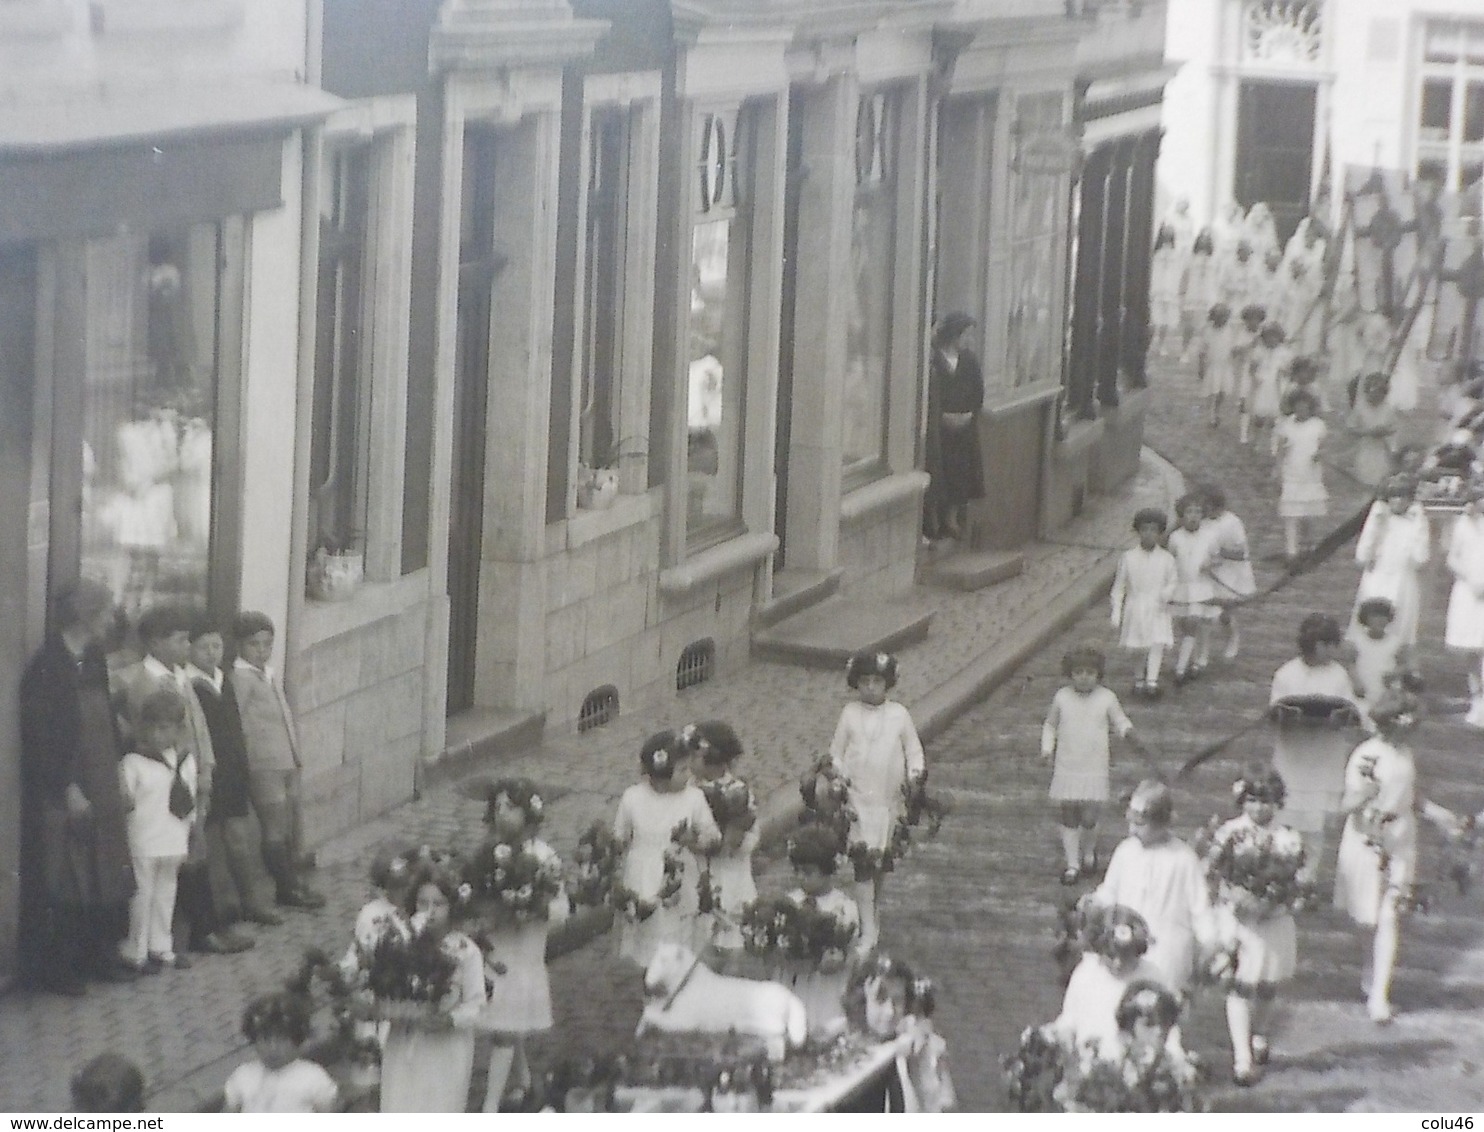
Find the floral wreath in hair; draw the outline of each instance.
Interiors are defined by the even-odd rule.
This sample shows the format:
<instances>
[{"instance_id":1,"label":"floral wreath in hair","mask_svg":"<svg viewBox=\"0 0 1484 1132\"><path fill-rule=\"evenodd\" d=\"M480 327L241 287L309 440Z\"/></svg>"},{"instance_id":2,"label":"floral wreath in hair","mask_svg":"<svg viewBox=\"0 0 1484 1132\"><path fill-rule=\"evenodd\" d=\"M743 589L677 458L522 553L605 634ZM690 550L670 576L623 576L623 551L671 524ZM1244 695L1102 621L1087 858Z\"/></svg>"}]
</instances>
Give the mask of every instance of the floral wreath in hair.
<instances>
[{"instance_id":1,"label":"floral wreath in hair","mask_svg":"<svg viewBox=\"0 0 1484 1132\"><path fill-rule=\"evenodd\" d=\"M679 739L693 754L705 759L705 753L712 749L712 745L698 726L694 723L688 723L679 731Z\"/></svg>"},{"instance_id":2,"label":"floral wreath in hair","mask_svg":"<svg viewBox=\"0 0 1484 1132\"><path fill-rule=\"evenodd\" d=\"M1280 786L1262 777L1244 774L1233 783L1231 790L1235 801L1239 806L1249 800L1269 803L1275 805L1282 805L1284 792Z\"/></svg>"}]
</instances>

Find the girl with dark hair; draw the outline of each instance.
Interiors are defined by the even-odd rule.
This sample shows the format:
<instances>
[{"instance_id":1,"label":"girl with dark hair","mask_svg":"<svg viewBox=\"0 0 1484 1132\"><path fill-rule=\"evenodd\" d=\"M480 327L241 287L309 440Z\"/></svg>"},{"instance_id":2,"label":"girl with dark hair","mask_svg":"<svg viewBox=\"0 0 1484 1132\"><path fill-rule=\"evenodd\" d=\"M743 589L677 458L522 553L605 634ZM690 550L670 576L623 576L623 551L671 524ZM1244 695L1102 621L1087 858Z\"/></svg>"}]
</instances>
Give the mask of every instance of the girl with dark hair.
<instances>
[{"instance_id":1,"label":"girl with dark hair","mask_svg":"<svg viewBox=\"0 0 1484 1132\"><path fill-rule=\"evenodd\" d=\"M861 651L851 656L846 668L847 684L858 697L843 707L830 747L830 763L848 784L848 799L854 813L848 836L850 849L857 862L857 899L861 914L861 951L873 949L879 936L876 906L896 824L904 817L906 792L919 787L926 775L924 752L909 711L901 704L886 697L897 680L897 659L890 654Z\"/></svg>"},{"instance_id":2,"label":"girl with dark hair","mask_svg":"<svg viewBox=\"0 0 1484 1132\"><path fill-rule=\"evenodd\" d=\"M984 497L983 470L977 423L985 392L980 361L967 341L975 320L959 311L946 315L934 330L929 380L925 460L931 481L924 500L923 535L930 540L945 538L960 540L966 536L968 502Z\"/></svg>"},{"instance_id":3,"label":"girl with dark hair","mask_svg":"<svg viewBox=\"0 0 1484 1132\"><path fill-rule=\"evenodd\" d=\"M1170 604L1174 597L1179 580L1175 558L1160 544L1169 522L1164 512L1156 508L1142 508L1134 515L1132 525L1139 542L1121 556L1110 595L1112 625L1119 630L1120 647L1145 653L1144 669L1134 682L1134 694L1155 698L1160 694L1159 678L1164 652L1174 641Z\"/></svg>"},{"instance_id":4,"label":"girl with dark hair","mask_svg":"<svg viewBox=\"0 0 1484 1132\"><path fill-rule=\"evenodd\" d=\"M1416 646L1420 617L1421 595L1420 570L1430 559L1430 526L1426 513L1416 499L1416 480L1409 476L1397 475L1387 482L1381 501L1373 505L1356 546L1355 556L1363 571L1357 591L1356 608L1368 598L1381 597L1391 601L1396 611L1397 630L1404 644Z\"/></svg>"},{"instance_id":5,"label":"girl with dark hair","mask_svg":"<svg viewBox=\"0 0 1484 1132\"><path fill-rule=\"evenodd\" d=\"M1101 651L1092 646L1082 646L1067 653L1063 660L1063 674L1071 681L1055 694L1042 729L1041 757L1054 765L1049 795L1059 808L1059 830L1066 864L1061 877L1062 884L1073 885L1085 874L1094 875L1098 866L1096 824L1102 804L1107 801L1110 787L1110 731L1122 737L1134 750L1147 753L1115 694L1102 683L1106 661Z\"/></svg>"},{"instance_id":6,"label":"girl with dark hair","mask_svg":"<svg viewBox=\"0 0 1484 1132\"><path fill-rule=\"evenodd\" d=\"M724 966L744 947L739 923L746 907L758 897L751 861L759 842L756 800L748 784L734 773L734 765L744 752L741 741L732 727L722 720L710 720L688 725L680 732L695 757L694 772L722 836L719 845L706 858L705 876L709 878L712 908L702 910L697 941L698 950L710 945Z\"/></svg>"},{"instance_id":7,"label":"girl with dark hair","mask_svg":"<svg viewBox=\"0 0 1484 1132\"><path fill-rule=\"evenodd\" d=\"M1316 396L1307 388L1298 388L1289 394L1290 416L1283 417L1276 426L1275 436L1281 452L1281 489L1279 512L1284 524L1286 554L1291 562L1306 548L1310 522L1325 515L1328 510L1328 493L1323 477L1323 467L1320 461L1321 450L1327 435L1327 426L1318 414L1319 406Z\"/></svg>"},{"instance_id":8,"label":"girl with dark hair","mask_svg":"<svg viewBox=\"0 0 1484 1132\"><path fill-rule=\"evenodd\" d=\"M1129 907L1089 905L1084 933L1088 948L1069 979L1060 1014L1051 1025L1073 1044L1096 1043L1103 1054L1112 1056L1119 1048L1119 1030L1115 1012L1129 985L1139 981L1163 982L1161 972L1145 958L1151 943L1150 929L1142 916Z\"/></svg>"},{"instance_id":9,"label":"girl with dark hair","mask_svg":"<svg viewBox=\"0 0 1484 1132\"><path fill-rule=\"evenodd\" d=\"M694 853L715 847L722 839L703 792L691 782L688 764L690 750L675 732L666 729L651 736L642 747L639 760L644 780L625 789L614 822L614 836L626 849L620 884L634 899L625 914L618 953L645 968L662 942L674 942L693 949L699 905L699 866ZM684 845L671 837L678 827L684 827Z\"/></svg>"},{"instance_id":10,"label":"girl with dark hair","mask_svg":"<svg viewBox=\"0 0 1484 1132\"><path fill-rule=\"evenodd\" d=\"M1308 868L1313 875L1325 853L1327 819L1338 812L1345 760L1353 743L1351 728L1359 721L1359 704L1350 671L1337 659L1342 640L1339 624L1326 614L1312 613L1301 622L1297 642L1300 655L1281 666L1274 674L1270 692L1270 714L1276 726L1273 765L1286 783L1286 803L1280 817L1303 835L1308 847Z\"/></svg>"},{"instance_id":11,"label":"girl with dark hair","mask_svg":"<svg viewBox=\"0 0 1484 1132\"><path fill-rule=\"evenodd\" d=\"M259 997L250 1004L243 1017L243 1034L253 1046L256 1059L239 1066L229 1077L224 1088L224 1112L334 1112L339 1106L339 1090L334 1080L318 1063L299 1057L299 1051L311 1034L310 1004L292 993L280 992Z\"/></svg>"},{"instance_id":12,"label":"girl with dark hair","mask_svg":"<svg viewBox=\"0 0 1484 1132\"><path fill-rule=\"evenodd\" d=\"M1235 947L1233 982L1226 998L1226 1013L1233 1051L1234 1082L1243 1086L1254 1084L1268 1058L1271 1008L1278 989L1294 976L1296 965L1297 929L1289 906L1265 903L1247 888L1232 883L1224 866L1227 858L1239 845L1241 850L1302 862L1302 839L1298 833L1273 822L1287 792L1282 777L1269 767L1253 766L1233 784L1233 797L1243 813L1218 827L1204 856L1213 882L1219 930Z\"/></svg>"}]
</instances>

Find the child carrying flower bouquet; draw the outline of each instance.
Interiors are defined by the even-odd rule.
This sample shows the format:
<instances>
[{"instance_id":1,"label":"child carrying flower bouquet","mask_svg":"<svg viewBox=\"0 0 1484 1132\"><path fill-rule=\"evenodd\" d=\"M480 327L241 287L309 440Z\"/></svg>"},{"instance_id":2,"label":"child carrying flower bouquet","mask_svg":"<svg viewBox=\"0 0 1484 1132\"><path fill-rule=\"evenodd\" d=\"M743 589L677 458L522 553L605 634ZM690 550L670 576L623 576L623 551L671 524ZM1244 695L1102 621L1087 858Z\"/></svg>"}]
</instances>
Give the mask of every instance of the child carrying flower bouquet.
<instances>
[{"instance_id":1,"label":"child carrying flower bouquet","mask_svg":"<svg viewBox=\"0 0 1484 1132\"><path fill-rule=\"evenodd\" d=\"M828 1042L843 1033L848 1025L843 1002L852 974L853 947L860 932L860 915L855 901L835 887L834 876L839 863L840 844L831 828L816 823L802 826L788 844L788 852L799 886L780 898L756 901L747 909L740 927L746 951L771 961L777 972L775 979L791 989L803 1003L807 1012L809 1038Z\"/></svg>"},{"instance_id":2,"label":"child carrying flower bouquet","mask_svg":"<svg viewBox=\"0 0 1484 1132\"><path fill-rule=\"evenodd\" d=\"M549 983L544 959L550 927L565 920L570 912L560 857L534 834L544 818L544 801L528 779L502 779L488 785L485 821L491 834L465 871L465 882L471 887L474 908L484 927L480 934L490 998L480 1015L479 1025L495 1034L482 1112L499 1112L510 1081L513 1093L524 1096L533 1086L524 1035L550 1030L553 1023Z\"/></svg>"},{"instance_id":3,"label":"child carrying flower bouquet","mask_svg":"<svg viewBox=\"0 0 1484 1132\"><path fill-rule=\"evenodd\" d=\"M1086 922L1084 932L1087 949L1068 982L1060 1014L1050 1025L1073 1049L1091 1043L1110 1054L1117 1049L1120 1040L1115 1011L1128 986L1138 980L1160 980L1160 971L1144 957L1151 944L1149 929L1142 915L1124 906L1101 907L1089 901L1085 905ZM1179 1035L1175 1029L1172 1040L1178 1045Z\"/></svg>"},{"instance_id":4,"label":"child carrying flower bouquet","mask_svg":"<svg viewBox=\"0 0 1484 1132\"><path fill-rule=\"evenodd\" d=\"M1304 873L1305 854L1300 834L1273 821L1287 794L1281 774L1267 767L1253 767L1235 782L1232 790L1243 814L1217 827L1202 854L1214 891L1218 933L1234 945L1235 963L1226 1000L1226 1014L1233 1051L1233 1079L1240 1087L1255 1084L1268 1058L1271 1008L1278 988L1292 978L1296 965L1296 928L1292 914L1314 897Z\"/></svg>"},{"instance_id":5,"label":"child carrying flower bouquet","mask_svg":"<svg viewBox=\"0 0 1484 1132\"><path fill-rule=\"evenodd\" d=\"M757 890L752 870L752 858L759 841L756 800L747 783L732 772L736 761L742 754L742 743L731 726L723 721L711 720L685 726L680 735L698 760L693 769L721 834L721 843L707 855L702 869L697 949L704 950L708 944L720 954L720 967L727 967L743 946L738 922L745 907L757 898Z\"/></svg>"},{"instance_id":6,"label":"child carrying flower bouquet","mask_svg":"<svg viewBox=\"0 0 1484 1132\"><path fill-rule=\"evenodd\" d=\"M847 684L858 698L844 706L829 749L833 769L845 780L849 806L853 812L848 843L856 868L856 893L861 923L859 947L863 953L874 948L880 936L876 911L882 880L897 842L897 827L905 820L908 800L926 777L923 747L907 708L886 697L897 682L898 662L892 654L863 652L852 654L846 669Z\"/></svg>"},{"instance_id":7,"label":"child carrying flower bouquet","mask_svg":"<svg viewBox=\"0 0 1484 1132\"><path fill-rule=\"evenodd\" d=\"M614 838L626 849L621 877L612 897L623 920L619 954L646 968L660 942L673 942L692 948L699 905L699 869L695 855L717 845L722 839L704 795L689 779L689 750L674 731L664 730L650 737L642 747L639 762L645 780L628 788L622 795L614 823Z\"/></svg>"},{"instance_id":8,"label":"child carrying flower bouquet","mask_svg":"<svg viewBox=\"0 0 1484 1132\"><path fill-rule=\"evenodd\" d=\"M431 860L421 863L409 886L410 903L403 908L409 919L409 934L388 932L378 940L364 973L365 985L375 999L378 1014L392 1023L383 1054L380 1107L382 1112L465 1112L474 1058L474 1023L486 1002L483 958L477 945L461 932L452 930L453 914L465 915L472 892L445 863Z\"/></svg>"}]
</instances>

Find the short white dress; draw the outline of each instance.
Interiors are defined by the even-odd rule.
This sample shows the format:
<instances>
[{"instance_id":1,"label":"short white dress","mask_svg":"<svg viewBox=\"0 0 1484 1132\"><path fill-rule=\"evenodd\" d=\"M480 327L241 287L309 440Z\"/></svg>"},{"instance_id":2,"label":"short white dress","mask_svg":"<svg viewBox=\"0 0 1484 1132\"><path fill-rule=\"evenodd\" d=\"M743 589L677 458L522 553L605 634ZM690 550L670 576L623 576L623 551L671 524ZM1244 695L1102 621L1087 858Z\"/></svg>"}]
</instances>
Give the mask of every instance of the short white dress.
<instances>
[{"instance_id":1,"label":"short white dress","mask_svg":"<svg viewBox=\"0 0 1484 1132\"><path fill-rule=\"evenodd\" d=\"M570 910L566 892L562 889L551 902L546 920L496 927L485 934L485 973L490 992L489 999L477 1021L481 1028L498 1032L522 1034L549 1030L553 1024L550 990L545 958L547 939L551 928L567 919ZM559 861L558 854L543 842L533 839L528 845L542 861Z\"/></svg>"},{"instance_id":2,"label":"short white dress","mask_svg":"<svg viewBox=\"0 0 1484 1132\"><path fill-rule=\"evenodd\" d=\"M1217 327L1207 319L1200 331L1200 342L1198 356L1199 370L1202 375L1202 392L1209 396L1233 394L1236 390L1237 347L1236 326L1230 319L1224 326Z\"/></svg>"},{"instance_id":3,"label":"short white dress","mask_svg":"<svg viewBox=\"0 0 1484 1132\"><path fill-rule=\"evenodd\" d=\"M1215 554L1210 569L1210 575L1215 585L1215 600L1218 605L1228 604L1255 593L1256 585L1248 537L1241 519L1229 509L1207 521Z\"/></svg>"},{"instance_id":4,"label":"short white dress","mask_svg":"<svg viewBox=\"0 0 1484 1132\"><path fill-rule=\"evenodd\" d=\"M1422 600L1420 569L1430 558L1430 527L1428 518L1421 505L1415 504L1402 515L1396 515L1386 503L1378 502L1372 506L1355 550L1356 560L1364 567L1355 599L1355 610L1368 598L1384 598L1391 602L1396 612L1394 625L1405 644L1416 645Z\"/></svg>"},{"instance_id":5,"label":"short white dress","mask_svg":"<svg viewBox=\"0 0 1484 1132\"><path fill-rule=\"evenodd\" d=\"M1457 519L1451 535L1447 563L1455 579L1449 599L1445 629L1445 644L1451 648L1467 650L1484 650L1484 515L1464 514Z\"/></svg>"},{"instance_id":6,"label":"short white dress","mask_svg":"<svg viewBox=\"0 0 1484 1132\"><path fill-rule=\"evenodd\" d=\"M1054 696L1044 725L1043 748L1050 744L1054 753L1054 767L1049 796L1054 800L1102 802L1108 800L1110 789L1110 731L1125 736L1133 727L1114 692L1101 685L1085 696L1070 686L1061 688Z\"/></svg>"},{"instance_id":7,"label":"short white dress","mask_svg":"<svg viewBox=\"0 0 1484 1132\"><path fill-rule=\"evenodd\" d=\"M1215 887L1215 905L1219 935L1236 943L1235 981L1240 993L1260 997L1268 995L1276 985L1291 980L1296 969L1297 934L1294 917L1285 910L1259 916L1243 898L1243 893L1217 880ZM1245 814L1223 824L1213 836L1213 849L1238 835L1255 833L1260 837L1286 836L1297 837L1297 833L1280 826L1260 827Z\"/></svg>"},{"instance_id":8,"label":"short white dress","mask_svg":"<svg viewBox=\"0 0 1484 1132\"><path fill-rule=\"evenodd\" d=\"M1155 645L1173 644L1173 629L1169 603L1174 599L1179 580L1175 558L1161 546L1148 551L1136 545L1120 557L1110 597L1114 622L1120 629L1119 645L1131 649L1147 649Z\"/></svg>"},{"instance_id":9,"label":"short white dress","mask_svg":"<svg viewBox=\"0 0 1484 1132\"><path fill-rule=\"evenodd\" d=\"M890 846L897 819L905 813L904 787L909 778L922 774L925 769L924 751L907 707L890 699L877 706L858 701L845 704L829 749L832 764L849 782L849 800L856 813L849 835L850 843L863 843L868 849L885 850Z\"/></svg>"},{"instance_id":10,"label":"short white dress","mask_svg":"<svg viewBox=\"0 0 1484 1132\"><path fill-rule=\"evenodd\" d=\"M678 791L662 794L645 781L630 786L621 797L614 825L615 838L627 847L621 877L622 884L643 900L656 901L664 881L664 855L672 843L672 831L686 821L707 840L716 841L720 836L703 792L689 784ZM671 905L660 907L642 921L625 916L619 942L619 954L646 968L661 942L673 942L693 947L699 903L699 868L691 852L676 850L684 868L680 892Z\"/></svg>"},{"instance_id":11,"label":"short white dress","mask_svg":"<svg viewBox=\"0 0 1484 1132\"><path fill-rule=\"evenodd\" d=\"M1328 493L1323 476L1323 468L1318 459L1320 448L1327 434L1327 426L1318 416L1301 421L1294 417L1284 417L1276 427L1283 446L1279 515L1286 519L1323 517L1328 511Z\"/></svg>"},{"instance_id":12,"label":"short white dress","mask_svg":"<svg viewBox=\"0 0 1484 1132\"><path fill-rule=\"evenodd\" d=\"M1417 824L1414 810L1416 769L1411 751L1375 736L1355 747L1345 771L1346 792L1359 791L1365 784L1364 766L1370 762L1379 792L1362 810L1348 816L1339 846L1334 902L1337 909L1347 912L1358 925L1375 926L1384 898L1409 895L1415 877L1417 858Z\"/></svg>"},{"instance_id":13,"label":"short white dress","mask_svg":"<svg viewBox=\"0 0 1484 1132\"><path fill-rule=\"evenodd\" d=\"M1176 560L1178 581L1170 612L1176 617L1200 620L1211 620L1219 617L1220 609L1214 602L1217 590L1209 571L1216 552L1210 528L1204 524L1194 533L1182 526L1170 532L1167 547Z\"/></svg>"},{"instance_id":14,"label":"short white dress","mask_svg":"<svg viewBox=\"0 0 1484 1132\"><path fill-rule=\"evenodd\" d=\"M1204 867L1198 855L1186 844L1173 836L1154 846L1146 846L1134 837L1127 837L1114 851L1104 878L1096 891L1097 902L1105 906L1123 905L1140 914L1148 926L1152 943L1145 957L1172 994L1183 995L1194 975L1198 941L1215 940L1215 924Z\"/></svg>"}]
</instances>

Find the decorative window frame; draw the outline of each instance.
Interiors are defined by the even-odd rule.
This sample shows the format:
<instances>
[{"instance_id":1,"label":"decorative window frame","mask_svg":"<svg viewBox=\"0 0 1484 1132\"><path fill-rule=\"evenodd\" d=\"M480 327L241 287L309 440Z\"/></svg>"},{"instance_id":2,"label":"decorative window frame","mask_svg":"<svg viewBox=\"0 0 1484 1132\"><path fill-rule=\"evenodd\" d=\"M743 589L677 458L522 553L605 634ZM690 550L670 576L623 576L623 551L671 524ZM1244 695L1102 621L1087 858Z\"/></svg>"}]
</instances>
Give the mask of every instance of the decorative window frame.
<instances>
[{"instance_id":1,"label":"decorative window frame","mask_svg":"<svg viewBox=\"0 0 1484 1132\"><path fill-rule=\"evenodd\" d=\"M328 117L319 136L323 170L328 176L329 156L338 146L373 145L366 256L368 276L363 289L362 325L369 331L362 346L361 373L370 384L368 464L366 468L365 575L367 583L397 583L401 578L409 326L416 107L413 96L390 96L361 101Z\"/></svg>"},{"instance_id":2,"label":"decorative window frame","mask_svg":"<svg viewBox=\"0 0 1484 1132\"><path fill-rule=\"evenodd\" d=\"M621 253L619 309L614 394L617 405L618 488L620 495L643 495L648 488L651 377L653 370L653 323L659 192L661 76L656 72L587 76L584 80L577 222L577 256L574 274L573 339L566 515L570 519L586 513L577 508L577 476L580 454L584 343L587 327L588 212L594 118L602 111L617 109L629 113L625 141L624 228Z\"/></svg>"},{"instance_id":3,"label":"decorative window frame","mask_svg":"<svg viewBox=\"0 0 1484 1132\"><path fill-rule=\"evenodd\" d=\"M1475 29L1484 30L1484 17L1418 15L1405 101L1410 175L1418 175L1423 161L1442 161L1445 166L1444 192L1462 191L1462 177L1465 166L1484 161L1484 142L1466 143L1464 137L1467 86L1472 83L1484 83L1484 63L1469 63L1465 52L1452 61L1429 61L1427 54L1429 25L1446 24L1472 25ZM1446 80L1451 86L1450 124L1446 137L1436 139L1423 137L1421 119L1424 87L1429 80Z\"/></svg>"}]
</instances>

